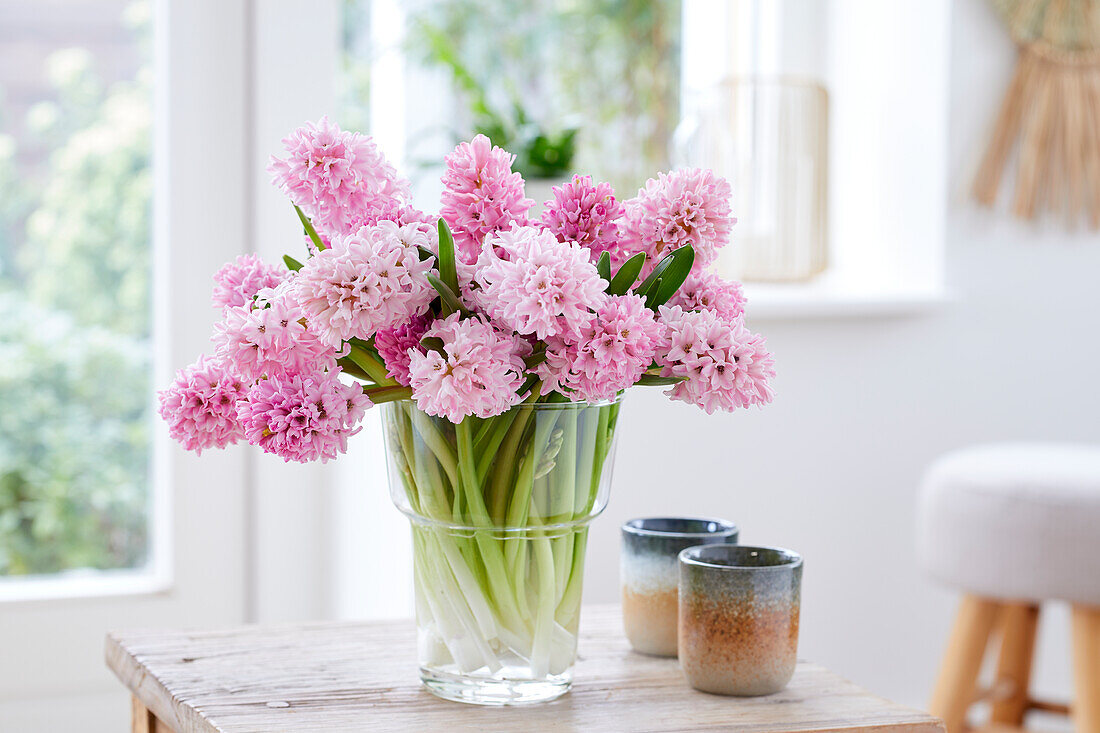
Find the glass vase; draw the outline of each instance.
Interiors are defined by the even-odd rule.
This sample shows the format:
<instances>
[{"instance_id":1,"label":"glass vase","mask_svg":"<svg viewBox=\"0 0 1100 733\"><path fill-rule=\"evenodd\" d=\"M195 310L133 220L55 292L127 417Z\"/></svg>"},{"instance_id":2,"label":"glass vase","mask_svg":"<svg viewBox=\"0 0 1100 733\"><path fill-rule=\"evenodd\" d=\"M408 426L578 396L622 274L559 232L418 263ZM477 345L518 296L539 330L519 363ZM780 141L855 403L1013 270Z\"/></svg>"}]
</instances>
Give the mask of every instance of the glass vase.
<instances>
[{"instance_id":1,"label":"glass vase","mask_svg":"<svg viewBox=\"0 0 1100 733\"><path fill-rule=\"evenodd\" d=\"M551 700L569 691L575 659L588 523L606 507L620 404L618 400L600 404L554 402L522 404L487 420L469 417L457 424L422 413L411 400L382 405L392 500L412 523L419 667L423 684L445 699L489 705L518 704Z\"/></svg>"}]
</instances>

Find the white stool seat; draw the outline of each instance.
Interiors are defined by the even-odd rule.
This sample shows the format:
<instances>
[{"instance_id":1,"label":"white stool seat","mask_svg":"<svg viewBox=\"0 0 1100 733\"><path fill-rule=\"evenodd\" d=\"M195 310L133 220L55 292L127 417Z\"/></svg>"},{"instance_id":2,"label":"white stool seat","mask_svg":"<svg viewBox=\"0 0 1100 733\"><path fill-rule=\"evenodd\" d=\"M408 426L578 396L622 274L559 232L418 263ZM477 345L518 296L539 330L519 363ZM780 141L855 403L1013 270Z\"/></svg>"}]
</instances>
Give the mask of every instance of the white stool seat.
<instances>
[{"instance_id":1,"label":"white stool seat","mask_svg":"<svg viewBox=\"0 0 1100 733\"><path fill-rule=\"evenodd\" d=\"M975 595L1008 600L1035 600L1056 599L1100 607L1100 448L1082 445L1011 443L968 448L943 456L926 472L918 509L917 545L918 559L925 571L936 579Z\"/></svg>"}]
</instances>

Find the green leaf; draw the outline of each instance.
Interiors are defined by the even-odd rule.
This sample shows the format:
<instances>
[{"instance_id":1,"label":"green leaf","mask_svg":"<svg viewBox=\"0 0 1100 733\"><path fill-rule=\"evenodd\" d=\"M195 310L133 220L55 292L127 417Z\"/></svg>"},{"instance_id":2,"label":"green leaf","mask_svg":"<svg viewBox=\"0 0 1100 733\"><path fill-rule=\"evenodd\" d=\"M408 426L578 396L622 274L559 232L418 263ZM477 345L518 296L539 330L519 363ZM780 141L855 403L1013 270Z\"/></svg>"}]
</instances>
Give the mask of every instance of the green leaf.
<instances>
[{"instance_id":1,"label":"green leaf","mask_svg":"<svg viewBox=\"0 0 1100 733\"><path fill-rule=\"evenodd\" d=\"M306 233L319 251L326 249L325 245L310 221L298 206L294 204L294 208L304 228Z\"/></svg>"},{"instance_id":2,"label":"green leaf","mask_svg":"<svg viewBox=\"0 0 1100 733\"><path fill-rule=\"evenodd\" d=\"M445 354L445 345L442 339L437 337L425 337L420 340L421 345L430 350Z\"/></svg>"},{"instance_id":3,"label":"green leaf","mask_svg":"<svg viewBox=\"0 0 1100 733\"><path fill-rule=\"evenodd\" d=\"M656 311L656 306L651 304L655 293L660 288L663 281L661 277L657 279L648 290L644 298L646 302L646 306Z\"/></svg>"},{"instance_id":4,"label":"green leaf","mask_svg":"<svg viewBox=\"0 0 1100 733\"><path fill-rule=\"evenodd\" d=\"M283 260L287 267L292 271L296 272L302 269L303 265L302 263L288 255L284 255Z\"/></svg>"},{"instance_id":5,"label":"green leaf","mask_svg":"<svg viewBox=\"0 0 1100 733\"><path fill-rule=\"evenodd\" d=\"M685 381L686 377L665 377L647 374L643 374L636 383L637 386L669 386L680 382Z\"/></svg>"},{"instance_id":6,"label":"green leaf","mask_svg":"<svg viewBox=\"0 0 1100 733\"><path fill-rule=\"evenodd\" d=\"M647 299L647 305L655 310L657 306L650 304L649 293L656 290L657 281L662 278L666 270L672 266L674 262L679 262L676 272L684 260L690 258L687 268L690 272L691 263L694 259L694 252L690 246L684 246L670 253L660 260L648 277L635 289L634 293ZM673 294L682 282L682 278L673 289Z\"/></svg>"},{"instance_id":7,"label":"green leaf","mask_svg":"<svg viewBox=\"0 0 1100 733\"><path fill-rule=\"evenodd\" d=\"M664 258L659 262L651 273L633 291L633 293L644 298L649 291L660 277L664 270L668 265L670 261L670 255Z\"/></svg>"},{"instance_id":8,"label":"green leaf","mask_svg":"<svg viewBox=\"0 0 1100 733\"><path fill-rule=\"evenodd\" d=\"M457 293L459 289L455 256L455 245L453 237L444 219L439 217L437 225L439 237L438 256L437 264L442 282L446 284L453 293Z\"/></svg>"},{"instance_id":9,"label":"green leaf","mask_svg":"<svg viewBox=\"0 0 1100 733\"><path fill-rule=\"evenodd\" d=\"M607 293L611 295L624 295L634 283L644 266L646 258L645 253L637 253L626 261L618 270L610 282Z\"/></svg>"},{"instance_id":10,"label":"green leaf","mask_svg":"<svg viewBox=\"0 0 1100 733\"><path fill-rule=\"evenodd\" d=\"M607 281L611 281L610 268L610 254L606 251L600 255L597 264L597 270L600 277Z\"/></svg>"},{"instance_id":11,"label":"green leaf","mask_svg":"<svg viewBox=\"0 0 1100 733\"><path fill-rule=\"evenodd\" d=\"M457 295L444 283L438 278L430 274L426 274L427 279L440 296L442 315L447 316L455 312L465 311Z\"/></svg>"},{"instance_id":12,"label":"green leaf","mask_svg":"<svg viewBox=\"0 0 1100 733\"><path fill-rule=\"evenodd\" d=\"M677 291L690 273L696 256L693 249L690 245L677 249L668 256L672 259L661 275L658 284L655 284L647 296L647 306L654 310L668 301Z\"/></svg>"},{"instance_id":13,"label":"green leaf","mask_svg":"<svg viewBox=\"0 0 1100 733\"><path fill-rule=\"evenodd\" d=\"M429 259L436 257L435 253L428 249L422 246L417 246L419 260L423 262Z\"/></svg>"}]
</instances>

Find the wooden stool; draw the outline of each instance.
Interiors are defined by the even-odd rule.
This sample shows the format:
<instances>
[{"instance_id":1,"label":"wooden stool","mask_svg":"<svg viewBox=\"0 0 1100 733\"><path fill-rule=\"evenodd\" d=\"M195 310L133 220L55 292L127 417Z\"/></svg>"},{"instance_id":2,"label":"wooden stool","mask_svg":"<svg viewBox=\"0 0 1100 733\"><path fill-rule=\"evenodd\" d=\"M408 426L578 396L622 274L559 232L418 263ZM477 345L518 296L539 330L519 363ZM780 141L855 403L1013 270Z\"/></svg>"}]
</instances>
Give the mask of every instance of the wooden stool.
<instances>
[{"instance_id":1,"label":"wooden stool","mask_svg":"<svg viewBox=\"0 0 1100 733\"><path fill-rule=\"evenodd\" d=\"M918 558L928 574L965 592L947 647L928 710L944 720L949 733L968 731L967 712L976 701L991 703L989 730L1006 731L1021 729L1029 709L1072 714L1077 733L1100 733L1100 448L1042 444L1005 444L964 450L941 458L925 476L918 515ZM1041 602L1057 600L1072 604L1073 705L1037 701L1029 695L1030 672ZM979 691L978 680L986 650L995 635L999 638L999 655L993 684Z\"/></svg>"}]
</instances>

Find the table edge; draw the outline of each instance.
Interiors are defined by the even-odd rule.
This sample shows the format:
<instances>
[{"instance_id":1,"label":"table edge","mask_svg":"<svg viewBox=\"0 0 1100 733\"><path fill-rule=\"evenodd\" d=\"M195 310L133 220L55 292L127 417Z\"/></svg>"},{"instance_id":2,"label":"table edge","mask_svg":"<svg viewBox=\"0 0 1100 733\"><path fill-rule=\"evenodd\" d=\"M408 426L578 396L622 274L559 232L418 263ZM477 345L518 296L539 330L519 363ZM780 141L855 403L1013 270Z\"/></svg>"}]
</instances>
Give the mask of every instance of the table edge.
<instances>
[{"instance_id":1,"label":"table edge","mask_svg":"<svg viewBox=\"0 0 1100 733\"><path fill-rule=\"evenodd\" d=\"M106 664L125 687L164 723L179 733L220 733L219 729L198 710L178 699L156 675L151 671L126 647L123 638L134 633L174 633L181 629L108 631L105 639L104 656ZM799 666L819 667L835 677L895 707L904 708L919 718L901 723L864 725L855 727L805 728L774 728L770 730L796 733L822 733L851 731L857 733L888 733L892 731L904 731L908 733L947 733L943 721L925 710L902 705L868 690L815 661L799 659ZM313 626L347 626L377 625L404 621L401 619L385 619L373 621L349 621L276 624L275 627L294 628ZM611 613L617 604L593 604L585 609L590 613ZM271 628L266 625L250 625L215 630L219 632L228 632L238 628Z\"/></svg>"},{"instance_id":2,"label":"table edge","mask_svg":"<svg viewBox=\"0 0 1100 733\"><path fill-rule=\"evenodd\" d=\"M136 698L162 722L178 733L193 731L197 733L220 733L217 728L193 708L179 701L155 674L146 668L125 646L115 632L108 632L105 639L104 656L107 666L132 695Z\"/></svg>"}]
</instances>

